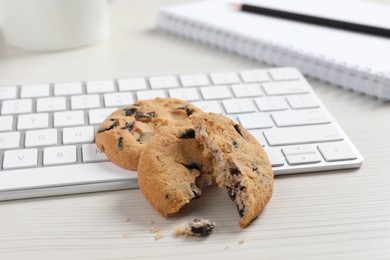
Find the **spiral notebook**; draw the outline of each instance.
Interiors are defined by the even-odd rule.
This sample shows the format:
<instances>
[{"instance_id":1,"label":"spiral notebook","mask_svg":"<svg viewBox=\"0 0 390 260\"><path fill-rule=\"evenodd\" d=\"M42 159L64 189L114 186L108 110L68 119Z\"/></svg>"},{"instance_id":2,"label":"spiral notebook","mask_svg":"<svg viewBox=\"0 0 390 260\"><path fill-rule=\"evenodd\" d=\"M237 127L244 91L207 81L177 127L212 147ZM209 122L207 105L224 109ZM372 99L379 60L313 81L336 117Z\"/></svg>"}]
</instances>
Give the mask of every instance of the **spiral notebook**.
<instances>
[{"instance_id":1,"label":"spiral notebook","mask_svg":"<svg viewBox=\"0 0 390 260\"><path fill-rule=\"evenodd\" d=\"M157 19L157 27L162 30L223 49L252 59L278 66L295 66L305 74L323 81L385 100L390 100L390 38L382 37L336 29L253 14L237 11L230 5L228 0L212 0L165 7L160 10ZM335 0L321 1L299 0L249 0L245 2L293 12L298 10L303 12L336 18L341 17L352 20L361 20L374 25L388 28L390 24L390 7L382 4L360 0L347 0L339 1Z\"/></svg>"}]
</instances>

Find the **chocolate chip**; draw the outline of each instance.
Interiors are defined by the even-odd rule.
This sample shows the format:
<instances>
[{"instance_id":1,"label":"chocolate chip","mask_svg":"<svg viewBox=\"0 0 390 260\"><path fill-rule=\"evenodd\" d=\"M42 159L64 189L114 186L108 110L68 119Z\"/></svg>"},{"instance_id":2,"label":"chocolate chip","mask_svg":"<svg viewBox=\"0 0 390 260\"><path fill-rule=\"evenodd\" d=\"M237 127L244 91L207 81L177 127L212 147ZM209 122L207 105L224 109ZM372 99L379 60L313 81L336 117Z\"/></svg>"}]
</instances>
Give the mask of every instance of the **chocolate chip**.
<instances>
[{"instance_id":1,"label":"chocolate chip","mask_svg":"<svg viewBox=\"0 0 390 260\"><path fill-rule=\"evenodd\" d=\"M126 109L128 108L124 109L125 113L125 116L132 116L137 110L138 109L134 107L130 107L132 108Z\"/></svg>"},{"instance_id":2,"label":"chocolate chip","mask_svg":"<svg viewBox=\"0 0 390 260\"><path fill-rule=\"evenodd\" d=\"M230 168L229 170L231 174L237 176L241 174L241 171L237 168Z\"/></svg>"},{"instance_id":3,"label":"chocolate chip","mask_svg":"<svg viewBox=\"0 0 390 260\"><path fill-rule=\"evenodd\" d=\"M122 150L123 146L123 137L121 137L123 136L119 137L118 142L118 149L121 150Z\"/></svg>"},{"instance_id":4,"label":"chocolate chip","mask_svg":"<svg viewBox=\"0 0 390 260\"><path fill-rule=\"evenodd\" d=\"M188 116L192 115L194 111L194 110L188 107L188 105L180 107L173 109L176 110L185 110L185 111L187 115Z\"/></svg>"},{"instance_id":5,"label":"chocolate chip","mask_svg":"<svg viewBox=\"0 0 390 260\"><path fill-rule=\"evenodd\" d=\"M191 232L199 236L206 236L212 233L213 230L215 226L216 225L212 222L205 222L205 224L201 224L202 220L198 219L193 219L189 224L191 228Z\"/></svg>"},{"instance_id":6,"label":"chocolate chip","mask_svg":"<svg viewBox=\"0 0 390 260\"><path fill-rule=\"evenodd\" d=\"M120 128L123 130L127 130L131 132L133 130L135 122L133 121L128 123L127 123L122 127Z\"/></svg>"},{"instance_id":7,"label":"chocolate chip","mask_svg":"<svg viewBox=\"0 0 390 260\"><path fill-rule=\"evenodd\" d=\"M243 137L243 134L239 125L237 124L235 124L234 127L237 132Z\"/></svg>"},{"instance_id":8,"label":"chocolate chip","mask_svg":"<svg viewBox=\"0 0 390 260\"><path fill-rule=\"evenodd\" d=\"M195 138L195 130L190 128L188 129L186 129L185 132L182 133L179 138L181 139L194 138Z\"/></svg>"},{"instance_id":9,"label":"chocolate chip","mask_svg":"<svg viewBox=\"0 0 390 260\"><path fill-rule=\"evenodd\" d=\"M119 122L115 119L110 119L108 120L113 122L111 126L105 129L101 129L96 132L99 133L100 133L108 131L113 129L119 125Z\"/></svg>"},{"instance_id":10,"label":"chocolate chip","mask_svg":"<svg viewBox=\"0 0 390 260\"><path fill-rule=\"evenodd\" d=\"M191 183L190 187L192 191L195 196L195 198L200 198L201 196L201 190L198 186L197 187L195 183Z\"/></svg>"},{"instance_id":11,"label":"chocolate chip","mask_svg":"<svg viewBox=\"0 0 390 260\"><path fill-rule=\"evenodd\" d=\"M142 111L137 111L135 115L136 120L138 120L144 122L148 122L157 115L156 114L154 111L145 113Z\"/></svg>"},{"instance_id":12,"label":"chocolate chip","mask_svg":"<svg viewBox=\"0 0 390 260\"><path fill-rule=\"evenodd\" d=\"M201 171L202 167L202 165L198 163L194 162L190 163L186 165L184 165L186 168L190 170L195 169Z\"/></svg>"},{"instance_id":13,"label":"chocolate chip","mask_svg":"<svg viewBox=\"0 0 390 260\"><path fill-rule=\"evenodd\" d=\"M240 208L237 204L237 209L240 216L241 217L243 217L245 213L245 209L244 205L243 208Z\"/></svg>"},{"instance_id":14,"label":"chocolate chip","mask_svg":"<svg viewBox=\"0 0 390 260\"><path fill-rule=\"evenodd\" d=\"M169 197L169 194L165 194L165 199L169 199L170 195Z\"/></svg>"},{"instance_id":15,"label":"chocolate chip","mask_svg":"<svg viewBox=\"0 0 390 260\"><path fill-rule=\"evenodd\" d=\"M235 189L230 187L227 187L227 192L231 200L234 201L236 197L237 194L236 193Z\"/></svg>"},{"instance_id":16,"label":"chocolate chip","mask_svg":"<svg viewBox=\"0 0 390 260\"><path fill-rule=\"evenodd\" d=\"M154 111L152 112L148 112L147 115L151 117L156 117L156 113Z\"/></svg>"},{"instance_id":17,"label":"chocolate chip","mask_svg":"<svg viewBox=\"0 0 390 260\"><path fill-rule=\"evenodd\" d=\"M236 141L232 141L234 142L232 143L235 148L238 148L238 143Z\"/></svg>"}]
</instances>

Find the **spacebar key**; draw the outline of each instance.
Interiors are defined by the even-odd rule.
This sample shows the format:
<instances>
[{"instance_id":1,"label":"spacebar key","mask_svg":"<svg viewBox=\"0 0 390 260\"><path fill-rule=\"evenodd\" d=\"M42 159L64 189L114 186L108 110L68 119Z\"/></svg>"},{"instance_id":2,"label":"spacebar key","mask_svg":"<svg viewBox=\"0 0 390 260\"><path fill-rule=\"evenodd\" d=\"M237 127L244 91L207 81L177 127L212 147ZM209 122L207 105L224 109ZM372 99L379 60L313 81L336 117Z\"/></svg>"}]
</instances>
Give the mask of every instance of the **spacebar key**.
<instances>
[{"instance_id":1,"label":"spacebar key","mask_svg":"<svg viewBox=\"0 0 390 260\"><path fill-rule=\"evenodd\" d=\"M339 141L344 140L337 129L331 125L317 125L315 126L308 126L294 127L284 128L265 130L264 134L270 146L275 146L288 145L309 143L324 142L335 141Z\"/></svg>"}]
</instances>

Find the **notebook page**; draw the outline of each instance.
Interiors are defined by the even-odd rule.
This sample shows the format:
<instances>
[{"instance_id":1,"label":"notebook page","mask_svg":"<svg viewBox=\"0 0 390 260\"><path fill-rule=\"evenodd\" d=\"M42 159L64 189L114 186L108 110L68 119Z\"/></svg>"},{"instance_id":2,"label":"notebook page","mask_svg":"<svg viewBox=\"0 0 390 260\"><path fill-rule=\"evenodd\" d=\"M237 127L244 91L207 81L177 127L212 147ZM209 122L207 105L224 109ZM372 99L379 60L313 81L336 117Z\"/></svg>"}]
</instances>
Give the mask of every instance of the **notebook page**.
<instances>
[{"instance_id":1,"label":"notebook page","mask_svg":"<svg viewBox=\"0 0 390 260\"><path fill-rule=\"evenodd\" d=\"M342 30L276 18L241 12L236 10L229 5L230 0L215 0L213 1L203 1L185 5L170 7L165 10L175 15L181 16L199 23L205 26L209 25L217 27L219 30L233 32L238 35L268 41L275 44L285 46L292 49L317 56L322 56L340 63L346 63L351 66L356 66L362 69L370 69L375 72L381 72L386 73L390 72L390 39ZM295 0L292 2L298 2L304 0Z\"/></svg>"}]
</instances>

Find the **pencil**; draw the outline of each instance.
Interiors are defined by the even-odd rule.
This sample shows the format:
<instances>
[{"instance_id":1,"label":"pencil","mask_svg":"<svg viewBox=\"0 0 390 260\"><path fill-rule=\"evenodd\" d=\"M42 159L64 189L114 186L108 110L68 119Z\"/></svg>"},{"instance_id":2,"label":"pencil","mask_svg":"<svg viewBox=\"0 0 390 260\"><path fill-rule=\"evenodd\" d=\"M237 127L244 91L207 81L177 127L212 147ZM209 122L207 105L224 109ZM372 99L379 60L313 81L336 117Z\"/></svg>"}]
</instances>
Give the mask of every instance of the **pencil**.
<instances>
[{"instance_id":1,"label":"pencil","mask_svg":"<svg viewBox=\"0 0 390 260\"><path fill-rule=\"evenodd\" d=\"M348 22L344 21L331 19L296 13L279 10L246 4L236 3L231 3L236 9L245 12L269 16L279 18L302 22L323 26L339 29L368 34L378 36L386 37L390 37L390 29L389 29L361 24Z\"/></svg>"}]
</instances>

